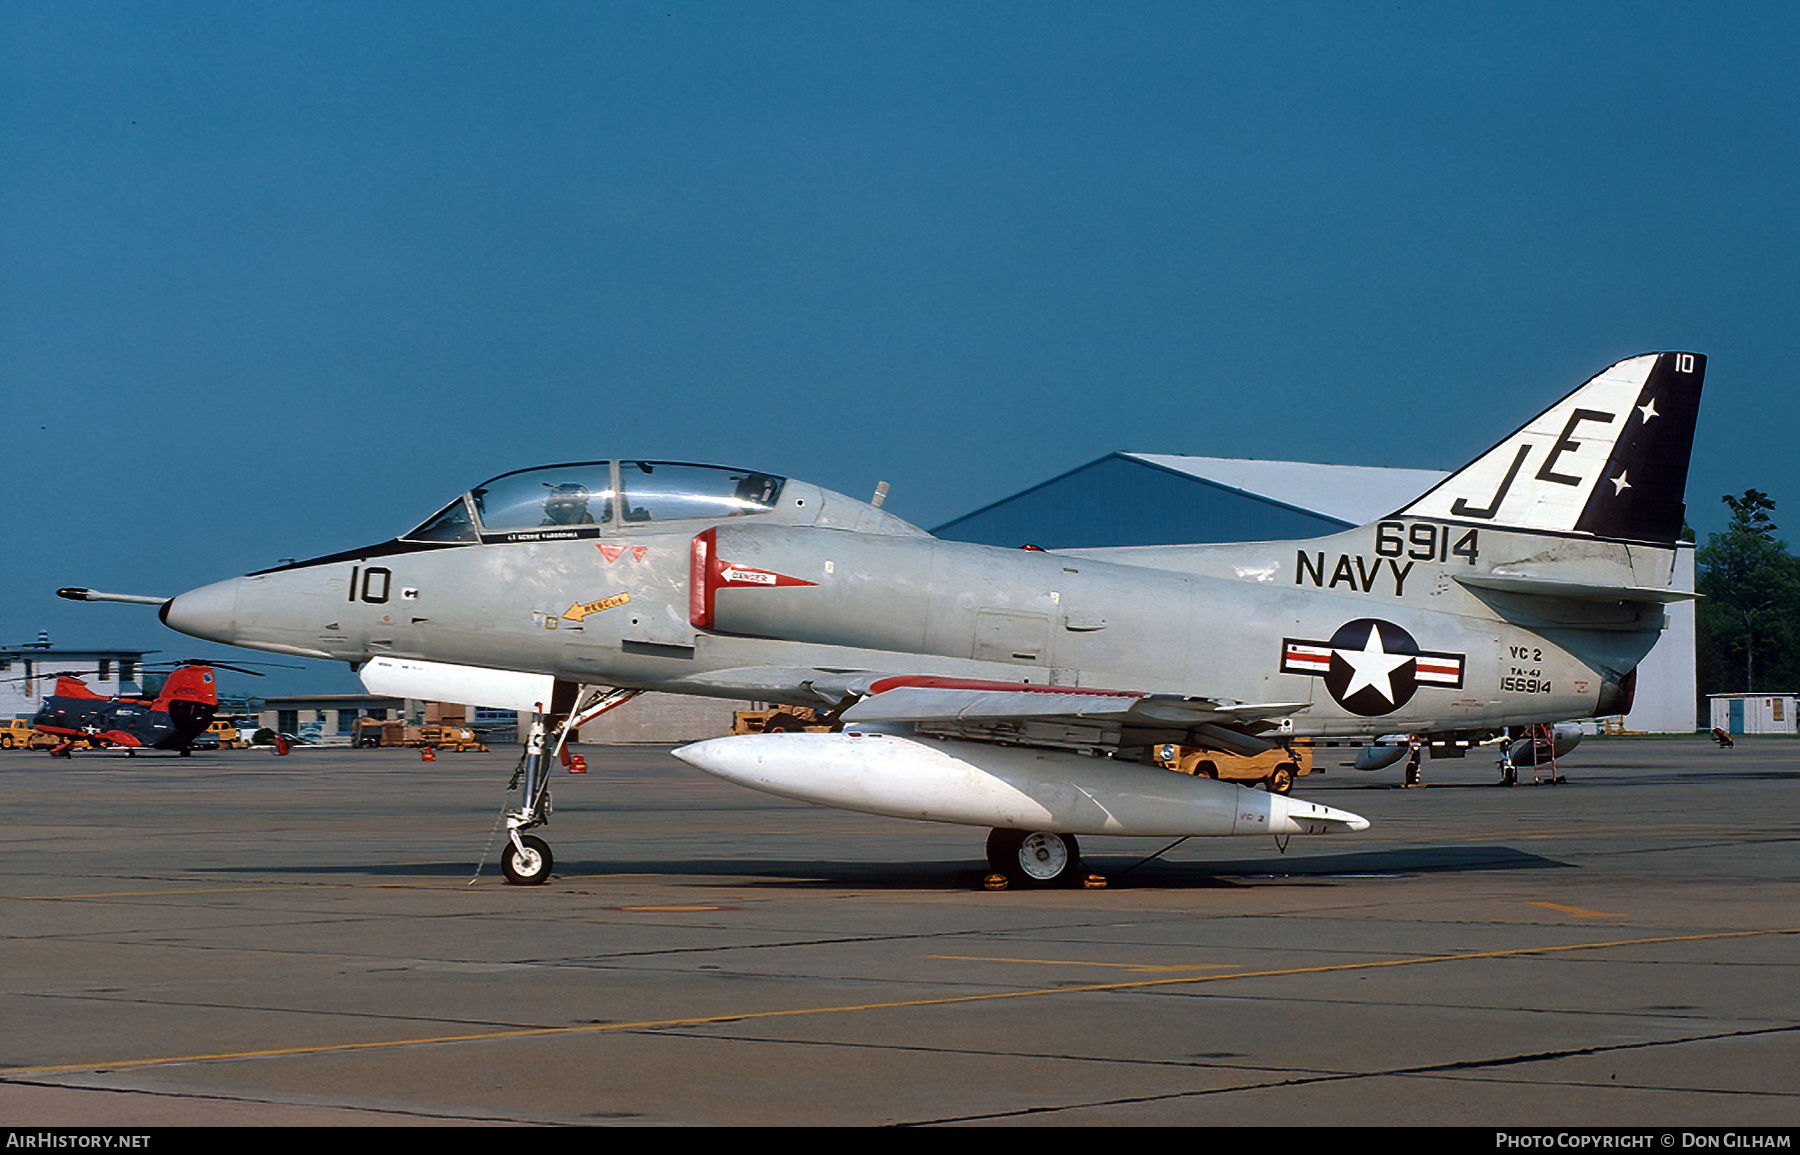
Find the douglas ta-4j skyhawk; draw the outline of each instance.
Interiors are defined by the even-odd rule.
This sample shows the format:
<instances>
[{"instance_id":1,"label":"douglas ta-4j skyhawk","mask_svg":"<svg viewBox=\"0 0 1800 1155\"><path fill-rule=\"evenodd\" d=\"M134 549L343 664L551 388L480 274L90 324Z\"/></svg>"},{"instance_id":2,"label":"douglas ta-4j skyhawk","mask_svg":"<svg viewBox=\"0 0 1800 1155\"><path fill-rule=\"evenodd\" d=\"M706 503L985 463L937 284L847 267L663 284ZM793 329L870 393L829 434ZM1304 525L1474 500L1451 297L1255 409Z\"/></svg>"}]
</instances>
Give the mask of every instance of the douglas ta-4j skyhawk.
<instances>
[{"instance_id":1,"label":"douglas ta-4j skyhawk","mask_svg":"<svg viewBox=\"0 0 1800 1155\"><path fill-rule=\"evenodd\" d=\"M990 866L1022 886L1065 882L1081 871L1077 835L1322 834L1368 827L1352 813L1159 767L1151 751L1167 743L1246 755L1309 741L1357 742L1400 733L1434 743L1478 741L1514 727L1628 710L1636 667L1660 635L1666 603L1692 595L1669 588L1705 358L1692 352L1637 355L1608 368L1403 509L1364 527L1307 541L1052 550L1006 549L940 540L866 502L769 473L670 462L608 459L515 471L485 481L396 539L204 586L165 602L159 614L170 628L216 642L354 664L372 692L532 710L521 805L510 813L504 873L518 884L546 881L553 857L533 830L550 818L549 773L574 727L645 690L812 706L833 730L728 736L681 747L675 757L726 780L786 797L881 815L987 827Z\"/></svg>"}]
</instances>

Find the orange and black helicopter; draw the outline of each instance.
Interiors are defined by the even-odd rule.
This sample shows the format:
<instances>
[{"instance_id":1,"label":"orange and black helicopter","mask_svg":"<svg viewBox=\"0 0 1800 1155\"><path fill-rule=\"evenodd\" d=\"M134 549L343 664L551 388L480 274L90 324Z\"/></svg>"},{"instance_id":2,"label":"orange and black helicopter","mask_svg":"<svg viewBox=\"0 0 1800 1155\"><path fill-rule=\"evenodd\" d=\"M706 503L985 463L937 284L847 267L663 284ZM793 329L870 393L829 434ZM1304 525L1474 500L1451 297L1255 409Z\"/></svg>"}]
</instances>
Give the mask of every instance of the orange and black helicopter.
<instances>
[{"instance_id":1,"label":"orange and black helicopter","mask_svg":"<svg viewBox=\"0 0 1800 1155\"><path fill-rule=\"evenodd\" d=\"M178 750L183 757L191 753L194 740L211 725L218 706L214 667L261 677L260 672L196 658L177 663L155 695L109 697L91 691L83 677L88 671L59 673L54 690L31 721L35 729L67 739L49 751L54 756L69 757L76 743L84 741L93 746L116 746L133 752L139 749Z\"/></svg>"}]
</instances>

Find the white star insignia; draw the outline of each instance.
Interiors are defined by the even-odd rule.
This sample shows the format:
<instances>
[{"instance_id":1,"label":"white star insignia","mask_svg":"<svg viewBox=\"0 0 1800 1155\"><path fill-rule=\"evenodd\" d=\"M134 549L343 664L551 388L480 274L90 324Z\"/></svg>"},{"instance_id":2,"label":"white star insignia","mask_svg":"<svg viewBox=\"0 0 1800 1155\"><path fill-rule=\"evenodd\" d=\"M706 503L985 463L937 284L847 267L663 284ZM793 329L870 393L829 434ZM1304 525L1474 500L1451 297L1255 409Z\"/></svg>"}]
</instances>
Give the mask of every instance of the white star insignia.
<instances>
[{"instance_id":1,"label":"white star insignia","mask_svg":"<svg viewBox=\"0 0 1800 1155\"><path fill-rule=\"evenodd\" d=\"M1611 483L1615 485L1615 496L1618 496L1624 489L1632 487L1627 479L1628 473L1623 470L1620 475L1615 479L1611 479Z\"/></svg>"},{"instance_id":2,"label":"white star insignia","mask_svg":"<svg viewBox=\"0 0 1800 1155\"><path fill-rule=\"evenodd\" d=\"M1655 408L1653 397L1644 405L1636 407L1642 416L1644 422L1646 423L1653 418L1660 415Z\"/></svg>"},{"instance_id":3,"label":"white star insignia","mask_svg":"<svg viewBox=\"0 0 1800 1155\"><path fill-rule=\"evenodd\" d=\"M1408 654L1388 654L1383 649L1378 627L1371 626L1369 639L1363 650L1335 650L1351 667L1354 673L1341 697L1347 700L1364 687L1374 688L1390 703L1395 702L1391 674L1414 657Z\"/></svg>"}]
</instances>

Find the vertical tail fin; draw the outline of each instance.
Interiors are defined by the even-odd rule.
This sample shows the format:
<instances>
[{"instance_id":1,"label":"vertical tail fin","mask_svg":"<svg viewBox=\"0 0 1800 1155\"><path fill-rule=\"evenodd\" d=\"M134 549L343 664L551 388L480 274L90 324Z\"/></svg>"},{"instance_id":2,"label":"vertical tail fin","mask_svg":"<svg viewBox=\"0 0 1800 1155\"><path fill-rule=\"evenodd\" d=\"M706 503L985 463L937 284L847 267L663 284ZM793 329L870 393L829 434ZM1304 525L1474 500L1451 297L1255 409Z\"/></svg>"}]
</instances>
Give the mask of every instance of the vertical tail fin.
<instances>
[{"instance_id":1,"label":"vertical tail fin","mask_svg":"<svg viewBox=\"0 0 1800 1155\"><path fill-rule=\"evenodd\" d=\"M1684 522L1684 492L1706 361L1702 353L1664 352L1631 357L1602 372L1393 516L1427 518L1507 529L1662 544L1678 541Z\"/></svg>"}]
</instances>

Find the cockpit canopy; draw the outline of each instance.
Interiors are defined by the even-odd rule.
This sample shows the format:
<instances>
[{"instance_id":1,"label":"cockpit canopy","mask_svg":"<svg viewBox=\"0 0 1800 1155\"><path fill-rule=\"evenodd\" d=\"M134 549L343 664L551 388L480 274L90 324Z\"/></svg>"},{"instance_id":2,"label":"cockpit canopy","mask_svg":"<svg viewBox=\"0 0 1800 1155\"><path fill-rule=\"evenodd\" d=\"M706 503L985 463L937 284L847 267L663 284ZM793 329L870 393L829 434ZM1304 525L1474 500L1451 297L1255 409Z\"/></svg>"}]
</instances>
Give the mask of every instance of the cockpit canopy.
<instances>
[{"instance_id":1,"label":"cockpit canopy","mask_svg":"<svg viewBox=\"0 0 1800 1155\"><path fill-rule=\"evenodd\" d=\"M625 460L573 463L533 468L500 475L477 486L401 538L411 541L442 543L552 540L599 535L603 528L672 521L717 520L767 512L775 507L786 479L752 471L686 463Z\"/></svg>"}]
</instances>

